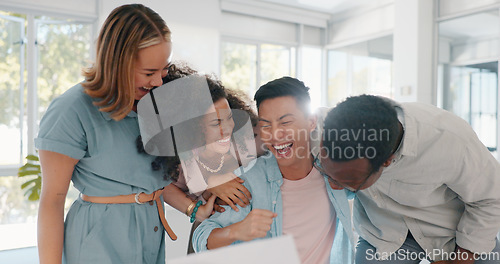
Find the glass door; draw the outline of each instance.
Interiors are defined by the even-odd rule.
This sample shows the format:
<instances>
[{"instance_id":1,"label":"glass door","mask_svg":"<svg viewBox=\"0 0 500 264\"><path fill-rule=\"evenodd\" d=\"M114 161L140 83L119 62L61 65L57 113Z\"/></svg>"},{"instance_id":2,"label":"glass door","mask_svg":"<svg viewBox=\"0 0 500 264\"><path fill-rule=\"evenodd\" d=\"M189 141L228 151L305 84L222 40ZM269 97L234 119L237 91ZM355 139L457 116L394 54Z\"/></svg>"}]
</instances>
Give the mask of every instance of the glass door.
<instances>
[{"instance_id":1,"label":"glass door","mask_svg":"<svg viewBox=\"0 0 500 264\"><path fill-rule=\"evenodd\" d=\"M438 58L437 87L439 100L438 105L452 112L467 121L473 128L482 142L498 160L499 124L498 120L499 100L498 58L500 54L500 11L497 7L493 9L450 18L438 22Z\"/></svg>"},{"instance_id":2,"label":"glass door","mask_svg":"<svg viewBox=\"0 0 500 264\"><path fill-rule=\"evenodd\" d=\"M498 99L498 62L493 62L474 66L479 68L479 72L471 73L470 90L471 107L470 116L470 124L477 133L479 138L490 151L496 154L497 152L498 119L497 115Z\"/></svg>"},{"instance_id":3,"label":"glass door","mask_svg":"<svg viewBox=\"0 0 500 264\"><path fill-rule=\"evenodd\" d=\"M495 154L497 150L498 120L497 116L498 100L498 62L491 62L487 63L459 66L450 66L450 84L447 90L444 99L444 104L445 108L451 111L468 122L476 132L479 138L488 149Z\"/></svg>"}]
</instances>

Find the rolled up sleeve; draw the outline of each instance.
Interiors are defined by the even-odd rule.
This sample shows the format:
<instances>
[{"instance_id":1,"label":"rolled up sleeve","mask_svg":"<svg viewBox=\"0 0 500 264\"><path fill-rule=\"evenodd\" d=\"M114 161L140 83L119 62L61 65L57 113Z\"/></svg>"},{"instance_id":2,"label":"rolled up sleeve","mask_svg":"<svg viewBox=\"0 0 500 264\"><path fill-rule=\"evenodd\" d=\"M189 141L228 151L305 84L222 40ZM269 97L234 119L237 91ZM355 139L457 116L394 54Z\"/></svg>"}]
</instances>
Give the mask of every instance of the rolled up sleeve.
<instances>
[{"instance_id":1,"label":"rolled up sleeve","mask_svg":"<svg viewBox=\"0 0 500 264\"><path fill-rule=\"evenodd\" d=\"M448 183L448 187L458 194L465 204L465 210L458 224L456 234L456 242L458 246L477 253L490 252L495 246L495 240L500 228L500 164L475 137L474 137L464 150L463 160L461 166L459 166L458 178L453 181Z\"/></svg>"},{"instance_id":2,"label":"rolled up sleeve","mask_svg":"<svg viewBox=\"0 0 500 264\"><path fill-rule=\"evenodd\" d=\"M78 110L71 107L73 100L64 100L60 98L56 98L51 104L41 120L38 136L35 140L35 147L41 150L46 150L60 153L75 159L81 159L85 155L87 147L87 141L86 136Z\"/></svg>"},{"instance_id":3,"label":"rolled up sleeve","mask_svg":"<svg viewBox=\"0 0 500 264\"><path fill-rule=\"evenodd\" d=\"M209 237L211 233L214 229L226 227L230 225L241 221L248 215L251 210L250 206L243 208L237 205L239 212L232 210L230 206L221 206L226 210L221 213L217 212L209 218L202 222L196 229L193 234L193 239L192 241L195 252L200 252L208 250L207 247L207 242Z\"/></svg>"}]
</instances>

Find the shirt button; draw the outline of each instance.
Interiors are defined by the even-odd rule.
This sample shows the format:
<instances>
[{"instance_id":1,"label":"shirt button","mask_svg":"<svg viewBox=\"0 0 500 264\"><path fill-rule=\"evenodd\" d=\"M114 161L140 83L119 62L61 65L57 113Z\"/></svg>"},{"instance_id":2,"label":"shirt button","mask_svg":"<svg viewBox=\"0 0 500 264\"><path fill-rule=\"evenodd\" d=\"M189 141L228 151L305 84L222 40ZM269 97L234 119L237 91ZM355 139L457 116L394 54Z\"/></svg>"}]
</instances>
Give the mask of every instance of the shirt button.
<instances>
[{"instance_id":1,"label":"shirt button","mask_svg":"<svg viewBox=\"0 0 500 264\"><path fill-rule=\"evenodd\" d=\"M158 230L158 226L155 226L154 228L154 232L157 232Z\"/></svg>"},{"instance_id":2,"label":"shirt button","mask_svg":"<svg viewBox=\"0 0 500 264\"><path fill-rule=\"evenodd\" d=\"M155 203L153 201L149 201L149 204L152 205Z\"/></svg>"},{"instance_id":3,"label":"shirt button","mask_svg":"<svg viewBox=\"0 0 500 264\"><path fill-rule=\"evenodd\" d=\"M278 202L274 201L271 203L275 204Z\"/></svg>"},{"instance_id":4,"label":"shirt button","mask_svg":"<svg viewBox=\"0 0 500 264\"><path fill-rule=\"evenodd\" d=\"M372 196L376 199L378 196L376 195Z\"/></svg>"}]
</instances>

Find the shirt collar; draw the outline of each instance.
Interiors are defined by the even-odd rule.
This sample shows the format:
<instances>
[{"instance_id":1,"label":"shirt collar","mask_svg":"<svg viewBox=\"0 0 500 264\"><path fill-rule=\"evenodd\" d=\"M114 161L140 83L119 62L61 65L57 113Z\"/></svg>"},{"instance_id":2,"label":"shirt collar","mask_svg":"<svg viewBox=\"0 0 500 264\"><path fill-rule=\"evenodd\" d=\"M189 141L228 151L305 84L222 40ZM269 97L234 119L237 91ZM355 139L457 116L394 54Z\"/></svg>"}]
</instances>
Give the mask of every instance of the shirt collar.
<instances>
[{"instance_id":1,"label":"shirt collar","mask_svg":"<svg viewBox=\"0 0 500 264\"><path fill-rule=\"evenodd\" d=\"M264 155L263 154L262 158L266 159L267 167L267 178L268 182L270 182L283 181L283 177L280 170L275 156L269 151Z\"/></svg>"},{"instance_id":2,"label":"shirt collar","mask_svg":"<svg viewBox=\"0 0 500 264\"><path fill-rule=\"evenodd\" d=\"M111 112L106 112L100 111L100 112L102 116L106 121L110 121L113 120L110 115L111 115ZM130 111L125 118L135 118L137 117L137 113L134 111Z\"/></svg>"},{"instance_id":3,"label":"shirt collar","mask_svg":"<svg viewBox=\"0 0 500 264\"><path fill-rule=\"evenodd\" d=\"M389 102L393 106L396 111L398 120L401 124L403 128L404 132L403 138L400 143L395 153L396 159L397 160L401 158L401 156L416 156L418 151L417 136L417 130L416 126L415 121L411 116L409 116L407 111L403 105L398 103L395 101L388 98L382 98Z\"/></svg>"},{"instance_id":4,"label":"shirt collar","mask_svg":"<svg viewBox=\"0 0 500 264\"><path fill-rule=\"evenodd\" d=\"M400 119L398 114L398 118L402 125L404 130L404 135L400 145L399 149L396 153L397 156L416 156L418 152L417 135L417 129L415 121L412 117L407 114L409 113L405 109L404 105L397 105L402 114L403 120Z\"/></svg>"}]
</instances>

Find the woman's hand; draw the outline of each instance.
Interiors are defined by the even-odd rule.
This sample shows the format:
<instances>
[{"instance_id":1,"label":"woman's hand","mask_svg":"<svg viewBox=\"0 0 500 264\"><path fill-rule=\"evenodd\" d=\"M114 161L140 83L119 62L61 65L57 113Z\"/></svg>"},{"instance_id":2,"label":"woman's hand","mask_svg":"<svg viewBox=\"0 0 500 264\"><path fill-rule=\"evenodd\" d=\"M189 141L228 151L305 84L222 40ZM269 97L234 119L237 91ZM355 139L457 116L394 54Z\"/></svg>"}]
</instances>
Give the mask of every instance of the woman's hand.
<instances>
[{"instance_id":1,"label":"woman's hand","mask_svg":"<svg viewBox=\"0 0 500 264\"><path fill-rule=\"evenodd\" d=\"M250 202L251 194L246 187L241 184L245 181L240 178L236 176L236 178L216 186L212 187L208 190L212 193L212 197L216 196L229 205L234 211L239 211L235 204L236 203L242 207L246 207Z\"/></svg>"},{"instance_id":2,"label":"woman's hand","mask_svg":"<svg viewBox=\"0 0 500 264\"><path fill-rule=\"evenodd\" d=\"M201 205L196 213L196 220L202 222L214 213L214 201L215 203L216 196L212 195L204 205Z\"/></svg>"}]
</instances>

